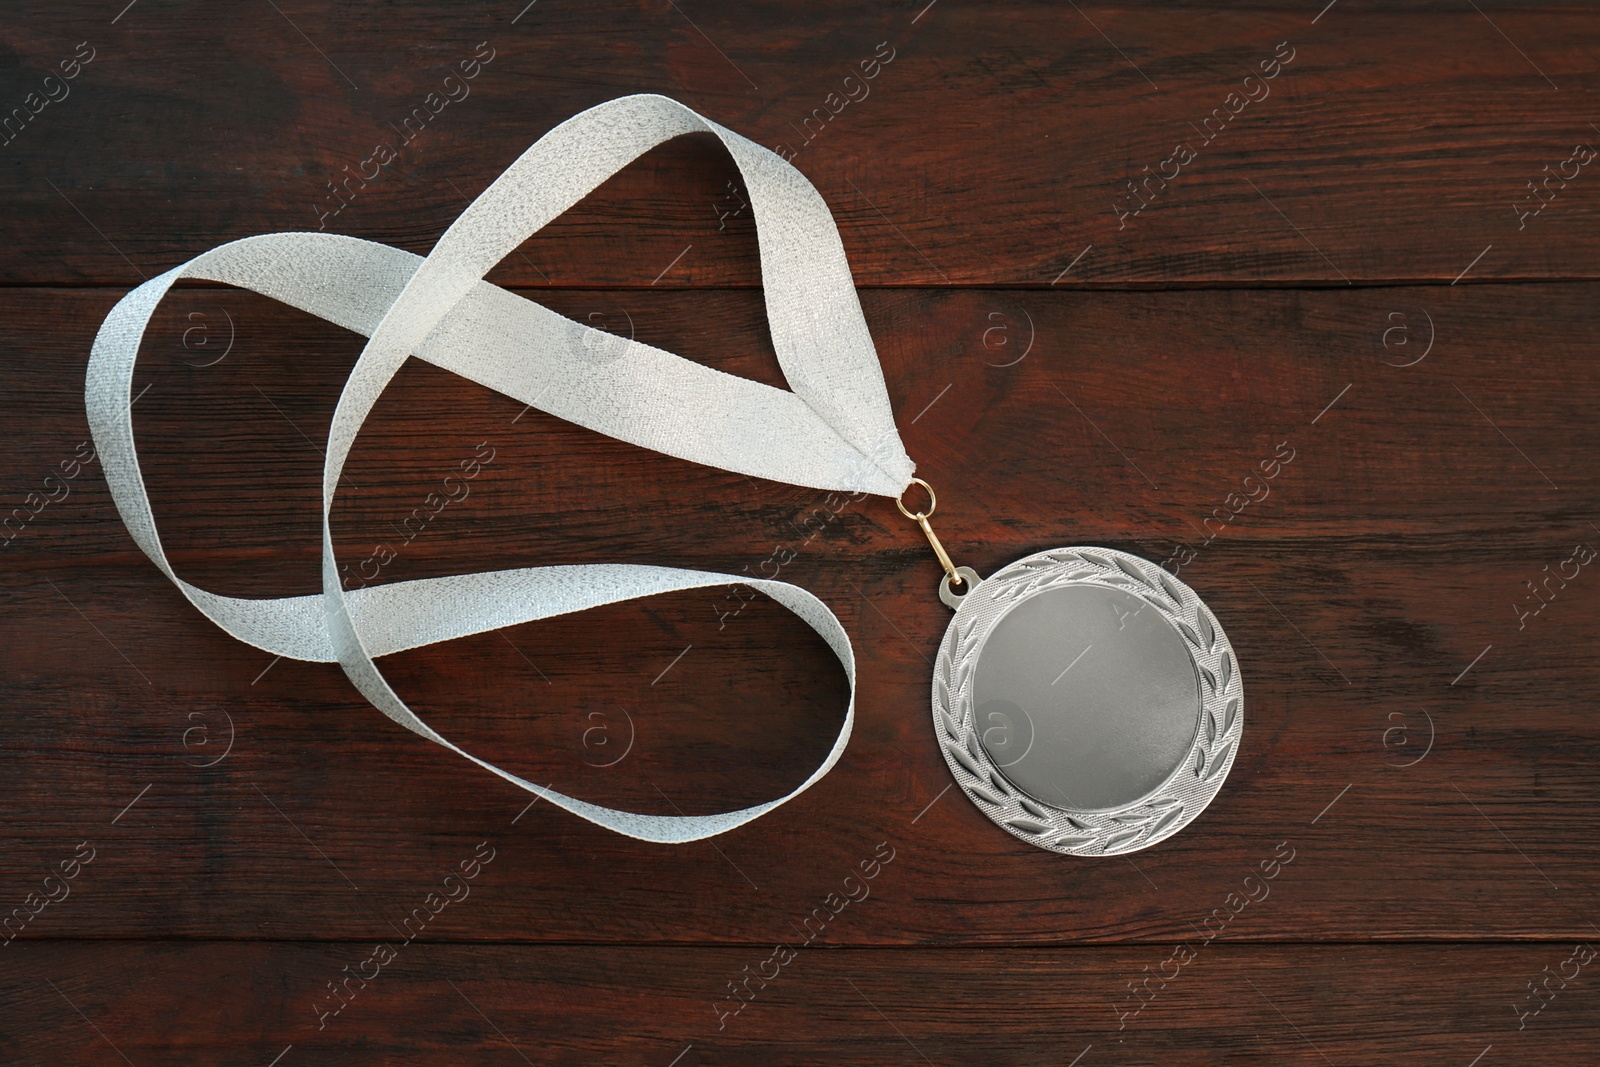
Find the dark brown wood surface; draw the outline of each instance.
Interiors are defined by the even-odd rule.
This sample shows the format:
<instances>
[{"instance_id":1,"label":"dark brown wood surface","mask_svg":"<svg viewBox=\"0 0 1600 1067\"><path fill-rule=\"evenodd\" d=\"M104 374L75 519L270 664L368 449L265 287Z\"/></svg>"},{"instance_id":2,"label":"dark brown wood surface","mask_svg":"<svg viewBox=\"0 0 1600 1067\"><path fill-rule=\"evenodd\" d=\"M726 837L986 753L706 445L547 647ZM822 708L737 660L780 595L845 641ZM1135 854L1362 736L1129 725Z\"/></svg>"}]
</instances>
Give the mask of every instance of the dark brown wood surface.
<instances>
[{"instance_id":1,"label":"dark brown wood surface","mask_svg":"<svg viewBox=\"0 0 1600 1067\"><path fill-rule=\"evenodd\" d=\"M35 1064L599 1063L1534 1064L1594 1062L1600 1051L1600 919L1596 574L1528 588L1600 538L1600 318L1596 314L1597 180L1574 146L1600 144L1595 13L1551 4L1049 4L738 7L688 4L206 8L141 0L121 14L26 5L0 35L0 106L19 105L87 39L94 58L0 149L0 362L9 427L0 445L7 563L0 904L18 906L76 856L70 890L0 945L0 1062ZM994 827L955 789L929 732L930 663L947 620L927 545L887 500L867 498L820 523L824 494L699 467L600 437L420 363L406 366L359 438L333 518L341 561L361 561L466 457L491 455L467 494L403 547L384 581L539 563L636 562L754 573L779 545L796 551L781 575L824 598L850 630L860 664L856 733L836 770L792 804L735 833L685 846L647 846L552 809L389 722L330 665L278 661L215 630L132 545L86 447L82 370L98 323L129 287L229 238L316 226L332 181L486 40L494 58L325 228L425 252L463 206L544 130L586 106L631 91L661 91L794 158L834 207L908 450L941 493L938 528L958 561L985 573L1043 547L1097 543L1171 561L1227 626L1248 683L1244 745L1223 793L1189 830L1128 859L1073 860L1032 849ZM778 606L710 591L654 598L409 652L383 661L394 687L446 736L519 774L593 801L649 812L728 810L788 791L823 757L843 714L844 678L822 642ZM140 454L168 551L185 579L232 596L315 591L321 439L360 338L250 293L193 284L173 291L149 329L134 382ZM506 260L492 278L562 312L776 386L751 227L729 161L704 137L653 151ZM1267 60L1292 55L1138 216L1126 189ZM728 994L875 854L880 872L736 1017ZM446 874L492 849L469 893L418 931L399 928ZM805 145L793 130L875 52L893 59ZM1267 498L1207 526L1260 460L1293 451ZM397 957L343 1006L327 988L383 945ZM1284 856L1265 900L1245 901L1242 879Z\"/></svg>"}]
</instances>

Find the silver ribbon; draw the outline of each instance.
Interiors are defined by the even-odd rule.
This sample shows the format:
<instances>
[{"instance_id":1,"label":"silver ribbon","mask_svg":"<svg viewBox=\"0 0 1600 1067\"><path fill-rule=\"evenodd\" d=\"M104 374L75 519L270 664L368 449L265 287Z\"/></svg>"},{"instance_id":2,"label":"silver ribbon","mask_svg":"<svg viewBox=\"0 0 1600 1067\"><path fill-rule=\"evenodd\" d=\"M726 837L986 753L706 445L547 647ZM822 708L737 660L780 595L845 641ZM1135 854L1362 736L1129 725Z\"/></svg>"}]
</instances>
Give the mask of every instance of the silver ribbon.
<instances>
[{"instance_id":1,"label":"silver ribbon","mask_svg":"<svg viewBox=\"0 0 1600 1067\"><path fill-rule=\"evenodd\" d=\"M508 781L594 823L638 839L667 843L691 841L731 830L785 803L819 781L838 761L854 724L855 661L847 633L821 599L790 583L701 571L625 564L530 567L342 589L335 562L329 518L341 471L360 427L394 374L411 355L582 426L665 454L754 476L823 489L896 496L909 485L914 466L900 443L879 364L831 213L815 187L781 157L664 96L626 96L581 112L541 137L465 210L425 258L376 243L325 233L271 233L222 245L137 287L116 304L97 333L86 377L87 415L113 499L135 542L195 607L232 636L278 656L339 664L363 695L390 718ZM799 615L829 644L850 679L850 704L829 755L802 784L778 799L739 810L703 816L649 816L591 804L525 780L463 750L429 727L392 691L373 658L452 639L652 594L732 583L754 586ZM322 488L322 594L248 600L215 594L179 579L165 556L138 463L131 418L131 381L138 348L152 313L174 282L182 278L210 280L256 291L369 337L342 391L329 428ZM489 268L639 155L667 140L691 132L710 132L727 148L743 176L755 218L771 336L791 392L714 370L657 348L629 340L622 358L599 364L583 355L590 328L482 280Z\"/></svg>"}]
</instances>

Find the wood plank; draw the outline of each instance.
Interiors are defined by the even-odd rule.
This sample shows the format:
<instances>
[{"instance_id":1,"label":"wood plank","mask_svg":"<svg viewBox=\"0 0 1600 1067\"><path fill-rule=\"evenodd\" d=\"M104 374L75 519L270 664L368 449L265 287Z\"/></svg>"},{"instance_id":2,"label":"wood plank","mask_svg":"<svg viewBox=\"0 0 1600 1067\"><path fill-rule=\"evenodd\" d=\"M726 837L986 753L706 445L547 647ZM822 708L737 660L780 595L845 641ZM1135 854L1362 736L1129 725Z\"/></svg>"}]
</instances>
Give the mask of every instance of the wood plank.
<instances>
[{"instance_id":1,"label":"wood plank","mask_svg":"<svg viewBox=\"0 0 1600 1067\"><path fill-rule=\"evenodd\" d=\"M551 810L392 725L353 694L333 667L280 663L215 633L156 584L93 593L74 581L58 582L84 616L43 588L16 606L30 622L5 627L14 665L9 732L20 758L0 786L0 805L20 816L7 827L3 875L18 897L83 839L104 851L73 900L30 932L39 936L376 936L478 841L489 840L506 857L477 908L451 918L451 937L618 941L758 939L824 894L881 841L902 856L852 933L858 943L925 944L1172 939L1206 920L1284 840L1301 855L1270 899L1229 932L1244 939L1586 937L1595 822L1593 735L1585 702L1599 680L1591 658L1572 662L1596 629L1580 606L1555 619L1574 646L1506 641L1458 687L1450 679L1479 650L1461 639L1449 661L1397 653L1368 615L1339 596L1317 617L1320 589L1272 586L1272 559L1227 561L1235 581L1254 580L1353 681L1346 687L1246 588L1210 587L1250 680L1245 745L1228 787L1200 820L1178 837L1129 860L1069 860L1036 851L995 829L950 783L928 730L928 663L940 619L916 603L921 585L850 577L885 615L852 602L845 582L808 571L809 585L843 612L862 656L861 720L844 761L823 784L753 827L709 842L664 848L623 839ZM797 625L753 615L735 644L680 599L509 632L419 652L388 669L397 687L445 734L521 773L593 800L660 812L729 809L777 794L799 780L829 743L838 714L837 675L820 649L796 655ZM600 724L625 741L619 706L631 714L639 750L608 769L589 729ZM1366 569L1384 587L1404 580L1394 566ZM650 681L691 643L695 647L659 687ZM1405 745L1384 733L1399 724L1413 733ZM1424 711L1438 732L1429 751Z\"/></svg>"},{"instance_id":2,"label":"wood plank","mask_svg":"<svg viewBox=\"0 0 1600 1067\"><path fill-rule=\"evenodd\" d=\"M83 40L95 57L7 137L0 221L0 283L132 284L230 239L277 230L327 228L424 252L481 189L544 131L587 106L633 91L666 92L767 146L792 154L834 207L859 281L876 285L1163 286L1181 284L1453 280L1595 277L1600 220L1584 151L1598 137L1586 102L1597 87L1598 28L1584 8L1514 3L1407 5L1403 10L1310 4L1155 5L1124 0L1068 11L1046 3L835 8L818 20L809 5L765 6L757 17L738 4L541 6L515 14L406 5L386 11L382 30L301 4L242 11L224 23L197 23L182 9L139 4L110 27L100 13L29 2L14 13L5 107L22 106ZM655 152L532 241L502 268L506 280L529 285L755 285L758 276L750 223L728 159L703 138Z\"/></svg>"},{"instance_id":3,"label":"wood plank","mask_svg":"<svg viewBox=\"0 0 1600 1067\"><path fill-rule=\"evenodd\" d=\"M1147 293L869 292L863 296L908 449L944 495L943 534L987 572L1024 549L1074 538L1132 541L1158 560L1204 540L1244 477L1286 441L1296 457L1263 507L1239 511L1221 535L1229 540L1382 535L1419 543L1486 533L1522 538L1530 524L1584 530L1600 478L1581 457L1594 447L1600 352L1586 287L1575 285ZM467 503L440 516L450 536L416 536L396 564L507 565L537 553L549 563L627 557L756 565L774 542L794 537L825 494L766 483L664 457L578 429L422 363L403 370L357 441L334 526L358 562L482 443L496 450ZM173 295L151 327L136 377L135 431L168 546L222 592L311 591L302 565L275 579L235 575L230 552L314 560L320 440L360 338L250 294L194 287ZM10 508L19 507L74 455L86 438L81 378L96 327L121 292L43 290L0 293L0 356L25 405L0 447ZM637 338L781 386L756 292L664 293L527 292L576 318L598 315ZM132 549L96 476L72 481L69 498L42 509L4 551L83 560ZM923 560L917 541L890 509L866 504L846 509L815 546L839 559L892 550ZM1013 530L995 544L993 522Z\"/></svg>"},{"instance_id":4,"label":"wood plank","mask_svg":"<svg viewBox=\"0 0 1600 1067\"><path fill-rule=\"evenodd\" d=\"M1472 1063L1505 1065L1591 1062L1600 1051L1600 1019L1592 975L1572 946L1188 946L1191 956L1166 946L1052 950L832 951L799 947L780 969L768 944L726 949L406 945L394 939L392 960L378 969L372 943L108 943L17 945L1 978L6 1060L20 1064L242 1064L319 1065L484 1063L496 1065L618 1063L667 1065L794 1063L1176 1064ZM729 982L760 972L738 1014L726 1009ZM1154 974L1141 1010L1135 1014L1127 985ZM1549 996L1533 1001L1525 985L1549 974ZM342 1003L326 987L347 980Z\"/></svg>"},{"instance_id":5,"label":"wood plank","mask_svg":"<svg viewBox=\"0 0 1600 1067\"><path fill-rule=\"evenodd\" d=\"M862 656L861 718L845 761L822 785L758 825L716 841L662 849L603 833L527 798L390 723L358 698L332 666L280 663L215 631L131 547L92 468L9 544L15 578L0 629L10 668L8 735L20 754L0 783L7 823L0 884L28 887L84 839L103 851L68 904L43 914L27 937L374 937L440 872L487 838L506 858L447 935L492 940L759 942L884 841L901 856L849 936L853 944L1059 943L1180 938L1223 904L1280 840L1301 851L1276 892L1227 931L1229 939L1585 938L1596 817L1591 699L1599 625L1578 578L1519 630L1514 604L1580 541L1592 543L1594 408L1600 384L1584 284L1308 291L1072 293L873 291L865 299L910 449L945 494L940 528L956 555L986 573L1023 553L1065 543L1107 544L1166 559L1282 440L1297 450L1267 499L1242 511L1182 570L1227 625L1249 681L1246 745L1229 786L1190 831L1130 861L1067 861L1014 842L955 792L928 733L929 662L948 614L930 595L937 566L882 500L848 507L807 543L805 517L824 497L660 458L556 422L426 367L405 371L357 449L350 506L337 519L356 558L481 440L499 450L468 499L406 548L392 578L533 563L630 560L740 572L787 543L804 549L784 572L838 610ZM719 600L685 593L405 654L387 669L428 718L488 757L589 798L658 812L742 806L798 783L831 741L843 699L837 666L802 625L760 601L720 626ZM245 596L312 591L317 440L357 343L352 337L241 294L193 288L177 295L150 337L136 418L161 518L191 579ZM27 403L1 444L17 501L83 438L79 377L89 336L117 293L30 289L0 294L0 350ZM540 294L569 314L626 310L641 338L776 382L754 292ZM237 344L222 361L182 332L231 308ZM1419 347L1430 316L1439 338L1430 354L1399 346L1397 311ZM600 767L623 741L631 715L637 748L613 767ZM1036 344L1012 364L1029 321Z\"/></svg>"}]
</instances>

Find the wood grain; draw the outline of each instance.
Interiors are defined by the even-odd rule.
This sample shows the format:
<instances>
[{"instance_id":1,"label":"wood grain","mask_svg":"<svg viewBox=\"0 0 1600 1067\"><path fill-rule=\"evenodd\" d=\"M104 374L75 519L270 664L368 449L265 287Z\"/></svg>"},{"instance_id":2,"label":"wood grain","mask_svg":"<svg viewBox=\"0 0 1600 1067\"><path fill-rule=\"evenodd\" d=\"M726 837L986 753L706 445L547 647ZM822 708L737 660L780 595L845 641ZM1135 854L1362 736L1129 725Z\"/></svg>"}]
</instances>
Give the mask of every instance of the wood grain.
<instances>
[{"instance_id":1,"label":"wood grain","mask_svg":"<svg viewBox=\"0 0 1600 1067\"><path fill-rule=\"evenodd\" d=\"M375 14L301 2L215 11L142 1L119 11L21 5L0 42L1 559L7 566L0 814L0 1061L27 1064L610 1063L1437 1064L1455 1067L1594 1062L1600 1039L1589 947L1600 937L1594 567L1549 577L1600 537L1600 343L1593 303L1600 222L1580 144L1596 143L1597 24L1585 7L1544 3L1213 3L786 5L389 5ZM790 151L835 210L907 449L941 493L937 529L958 560L983 572L1057 545L1112 545L1180 570L1226 626L1247 683L1245 743L1221 796L1180 835L1129 858L1065 861L1000 833L952 784L929 730L930 663L949 615L932 594L938 569L919 536L883 499L826 507L826 494L702 468L614 442L417 362L404 368L361 433L333 514L338 558L351 568L394 546L382 582L538 563L637 562L759 574L792 549L779 575L823 597L852 635L861 670L854 733L841 764L804 796L742 831L680 847L645 846L555 810L386 720L330 665L279 661L216 630L133 547L87 446L82 373L98 323L129 287L223 241L271 230L328 228L425 253L471 199L543 132L582 108L634 90L665 92L761 143ZM446 736L532 780L630 810L709 812L757 803L802 782L840 728L846 684L830 652L791 614L730 588L652 598L386 657L394 687ZM234 596L315 591L321 439L360 339L249 293L185 284L152 321L135 377L134 428L167 550L185 579ZM766 334L752 216L727 157L698 136L652 151L506 259L491 278L563 313L773 385L785 384ZM328 988L382 945L396 954L342 1009ZM471 457L480 462L463 498L419 520L417 508ZM394 129L452 74L469 92L430 113L416 137ZM62 98L14 115L70 57L89 53ZM736 1016L729 986L803 943ZM377 177L330 192L383 141L398 147ZM1269 494L1246 505L1244 477L1277 457ZM1179 177L1143 182L1188 139Z\"/></svg>"},{"instance_id":2,"label":"wood grain","mask_svg":"<svg viewBox=\"0 0 1600 1067\"><path fill-rule=\"evenodd\" d=\"M94 947L70 944L27 946L0 980L7 999L45 1025L4 1039L9 1063L102 1065L156 1062L176 1065L230 1063L372 1064L441 1062L464 1055L484 1064L615 1064L908 1063L1063 1064L1118 1063L1294 1065L1403 1062L1448 1067L1473 1060L1510 1065L1587 1061L1600 1051L1595 992L1586 972L1517 1029L1526 981L1568 960L1571 946L1204 946L1133 1015L1126 986L1169 960L1168 947L896 951L801 949L767 986L751 982L752 998L736 1016L719 1016L712 1006L728 984L768 958L771 945L740 949L410 945L370 982L349 981L350 1001L338 1015L320 1016L334 1000L325 987L370 956L372 944L206 943L149 941Z\"/></svg>"},{"instance_id":3,"label":"wood grain","mask_svg":"<svg viewBox=\"0 0 1600 1067\"><path fill-rule=\"evenodd\" d=\"M949 784L928 727L929 663L948 614L930 594L937 567L890 506L866 499L823 524L820 493L748 481L600 438L423 365L406 369L361 439L338 523L346 556L359 559L484 440L496 451L469 494L406 545L386 580L517 565L612 560L755 571L779 543L799 549L782 576L813 589L841 614L863 653L859 726L843 765L813 792L754 827L712 843L655 849L537 807L511 827L527 798L381 718L327 665L280 663L217 632L132 550L93 469L12 542L21 611L0 622L22 678L9 695L24 738L84 737L97 767L24 762L0 788L33 818L6 860L16 880L82 835L119 843L70 914L76 936L375 936L416 880L483 836L511 834L508 883L488 890L452 936L493 939L744 941L765 937L779 899L796 907L880 840L903 849L898 885L851 935L857 944L1069 942L1183 937L1282 839L1306 850L1292 887L1228 935L1249 940L1587 937L1596 809L1587 698L1600 680L1587 648L1600 634L1581 579L1518 629L1522 582L1594 540L1591 410L1600 400L1594 333L1571 330L1588 307L1585 284L1434 289L1124 293L866 292L908 446L944 493L941 530L957 555L987 573L1020 554L1066 543L1112 544L1161 561L1184 543L1197 554L1180 572L1212 602L1237 648L1249 683L1245 743L1231 783L1194 828L1133 860L1064 864L997 833ZM798 784L827 750L843 708L842 678L825 647L787 612L722 591L667 596L407 653L385 666L402 693L449 736L525 775L598 801L653 812L720 810L757 802ZM358 339L257 298L198 287L180 292L149 335L136 412L148 478L182 573L218 591L258 596L314 590L317 444ZM753 292L646 293L530 292L573 316L601 308L645 339L780 384ZM67 330L60 356L17 367L59 390L8 443L16 470L41 469L82 434ZM114 293L28 290L10 294L12 323L92 322ZM1266 498L1218 529L1214 509L1284 440L1295 453ZM236 323L235 347L215 366L192 329L191 313ZM1399 343L1389 308L1438 333L1428 357ZM38 326L11 325L11 351L46 351ZM239 742L222 763L210 763L230 720ZM152 790L112 829L109 821L148 783ZM282 910L285 891L316 906ZM149 880L157 856L173 878Z\"/></svg>"},{"instance_id":4,"label":"wood grain","mask_svg":"<svg viewBox=\"0 0 1600 1067\"><path fill-rule=\"evenodd\" d=\"M131 284L227 240L267 231L326 228L425 252L472 198L543 132L581 109L630 91L665 91L768 147L786 146L833 206L860 283L1103 286L1453 279L1492 244L1469 278L1593 278L1600 248L1593 176L1573 163L1547 187L1551 203L1532 219L1513 207L1595 133L1586 101L1597 89L1598 28L1582 7L1516 4L1338 5L1316 20L1316 4L1182 5L1121 2L1063 11L1058 4L937 5L789 7L751 18L740 5L651 2L512 11L402 3L385 12L381 27L306 4L244 10L225 20L145 3L110 28L100 15L35 4L9 48L9 101L17 102L82 39L99 51L60 103L49 105L8 145L0 192L16 209L0 221L0 283ZM704 137L654 152L506 261L505 279L527 285L756 284L749 211L737 215L731 162ZM406 142L402 122L464 62L473 62L482 41L494 58ZM1128 181L1145 182L1146 168L1180 176L1144 188L1150 207L1129 220ZM1279 53L1294 57L1268 82L1243 83ZM380 144L398 153L386 167L367 164ZM1186 142L1194 162L1161 167ZM880 46L889 63L861 78Z\"/></svg>"},{"instance_id":5,"label":"wood grain","mask_svg":"<svg viewBox=\"0 0 1600 1067\"><path fill-rule=\"evenodd\" d=\"M941 529L986 572L1028 550L1074 539L1134 541L1158 560L1214 530L1203 522L1283 440L1296 452L1277 491L1227 525L1222 539L1400 537L1420 544L1489 533L1513 539L1529 525L1584 527L1600 483L1584 455L1596 443L1590 415L1600 401L1600 337L1587 321L1586 285L1088 294L869 290L862 295L909 451L946 496ZM773 541L805 535L800 521L826 494L752 480L647 452L565 424L449 374L415 361L400 374L358 439L334 522L343 547L358 560L484 441L496 451L466 503L439 516L449 536L417 536L396 565L449 560L452 566L617 559L758 564ZM153 322L135 378L135 430L167 546L221 593L310 592L315 576L300 564L278 579L238 573L233 553L314 560L320 441L360 338L249 294L193 287L174 294ZM25 430L0 442L15 508L86 439L81 378L95 327L121 291L21 290L0 295L0 351L27 406L14 415ZM781 385L756 292L525 291L570 316L590 317L722 369ZM4 551L79 559L132 550L97 476L76 481L70 499L45 510ZM891 549L932 566L891 508L863 502L827 525L815 549L842 560Z\"/></svg>"}]
</instances>

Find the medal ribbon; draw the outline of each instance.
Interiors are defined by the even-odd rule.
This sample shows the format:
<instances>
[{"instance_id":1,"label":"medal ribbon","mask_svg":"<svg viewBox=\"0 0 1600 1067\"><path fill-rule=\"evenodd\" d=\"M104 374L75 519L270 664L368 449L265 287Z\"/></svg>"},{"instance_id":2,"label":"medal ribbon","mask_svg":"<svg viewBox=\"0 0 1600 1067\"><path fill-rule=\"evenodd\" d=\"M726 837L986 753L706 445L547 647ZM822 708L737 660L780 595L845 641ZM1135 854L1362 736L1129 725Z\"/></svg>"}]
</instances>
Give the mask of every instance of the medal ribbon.
<instances>
[{"instance_id":1,"label":"medal ribbon","mask_svg":"<svg viewBox=\"0 0 1600 1067\"><path fill-rule=\"evenodd\" d=\"M615 438L698 463L797 485L896 497L910 484L914 467L898 437L881 371L833 218L817 189L781 157L668 98L649 94L621 97L578 114L542 136L460 215L425 258L373 242L324 233L276 233L226 243L137 287L116 304L97 333L85 381L88 420L114 501L135 542L195 607L232 636L278 656L339 664L363 696L393 720L502 778L593 823L638 839L675 844L727 832L783 804L819 781L838 762L853 728L855 661L847 633L822 600L789 582L629 563L531 567L390 583L346 591L338 578L329 518L341 473L358 431L395 372L413 355L541 410ZM393 691L373 660L403 650L653 594L735 583L753 586L796 613L826 641L848 676L851 699L827 758L789 794L745 809L702 816L647 815L591 804L526 780L461 749L428 726ZM131 386L138 347L153 312L175 281L205 279L256 291L369 338L345 384L329 426L322 486L322 593L248 600L215 594L179 579L165 556L139 466L132 425ZM709 131L725 146L742 174L755 220L772 342L791 391L717 371L658 348L628 340L622 358L599 364L583 355L591 328L482 280L493 265L623 167L664 140Z\"/></svg>"}]
</instances>

